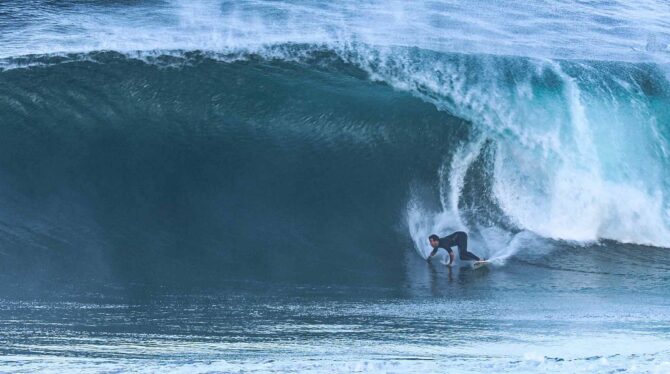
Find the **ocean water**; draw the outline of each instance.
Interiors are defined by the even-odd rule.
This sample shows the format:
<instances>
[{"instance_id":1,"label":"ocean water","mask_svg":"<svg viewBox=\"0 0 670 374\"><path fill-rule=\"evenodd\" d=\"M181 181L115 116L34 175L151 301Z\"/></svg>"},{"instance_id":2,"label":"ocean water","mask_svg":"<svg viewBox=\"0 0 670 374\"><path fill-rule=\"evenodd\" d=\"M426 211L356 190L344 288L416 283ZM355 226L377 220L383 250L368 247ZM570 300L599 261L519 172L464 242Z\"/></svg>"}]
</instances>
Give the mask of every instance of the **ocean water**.
<instances>
[{"instance_id":1,"label":"ocean water","mask_svg":"<svg viewBox=\"0 0 670 374\"><path fill-rule=\"evenodd\" d=\"M420 1L10 1L0 3L0 372L670 372L670 5L660 1L546 1L531 6L512 2ZM470 233L470 251L491 260L491 265L474 271L466 261L444 267L444 252L427 264L428 234L446 235L459 229Z\"/></svg>"}]
</instances>

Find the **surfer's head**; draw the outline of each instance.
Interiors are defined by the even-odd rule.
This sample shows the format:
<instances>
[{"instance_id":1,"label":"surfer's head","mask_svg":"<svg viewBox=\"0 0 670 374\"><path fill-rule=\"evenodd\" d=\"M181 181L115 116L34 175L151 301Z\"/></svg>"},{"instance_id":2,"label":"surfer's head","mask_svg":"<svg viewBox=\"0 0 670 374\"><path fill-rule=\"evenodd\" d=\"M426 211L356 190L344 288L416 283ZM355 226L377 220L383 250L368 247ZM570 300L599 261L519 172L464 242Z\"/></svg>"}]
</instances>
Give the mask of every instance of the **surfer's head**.
<instances>
[{"instance_id":1,"label":"surfer's head","mask_svg":"<svg viewBox=\"0 0 670 374\"><path fill-rule=\"evenodd\" d=\"M439 245L439 238L437 235L433 234L429 236L429 240L430 244L433 248L437 248Z\"/></svg>"}]
</instances>

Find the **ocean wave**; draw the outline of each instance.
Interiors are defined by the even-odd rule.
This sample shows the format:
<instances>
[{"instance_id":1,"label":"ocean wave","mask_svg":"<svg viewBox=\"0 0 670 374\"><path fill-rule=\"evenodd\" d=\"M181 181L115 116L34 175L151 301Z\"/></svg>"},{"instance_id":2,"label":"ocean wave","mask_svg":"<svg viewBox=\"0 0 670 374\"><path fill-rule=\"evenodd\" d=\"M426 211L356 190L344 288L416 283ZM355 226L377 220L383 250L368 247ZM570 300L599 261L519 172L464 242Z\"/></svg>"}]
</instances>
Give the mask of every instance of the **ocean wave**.
<instances>
[{"instance_id":1,"label":"ocean wave","mask_svg":"<svg viewBox=\"0 0 670 374\"><path fill-rule=\"evenodd\" d=\"M2 235L6 256L17 258L77 258L83 251L111 273L140 272L160 257L165 274L207 264L219 264L234 277L241 263L252 261L264 272L301 278L301 271L315 263L341 264L342 275L352 271L365 278L373 261L382 275L403 261L386 249L407 239L407 227L416 248L423 254L426 234L466 228L487 257L506 258L529 246L518 235L585 244L605 240L670 247L668 152L669 141L668 82L657 65L614 62L551 60L520 57L436 52L424 49L351 43L336 45L291 43L222 51L151 50L120 53L111 51L14 57L2 60L0 103L3 124L0 170L4 211ZM357 271L349 268L352 258L361 260ZM305 249L315 246L318 256Z\"/></svg>"}]
</instances>

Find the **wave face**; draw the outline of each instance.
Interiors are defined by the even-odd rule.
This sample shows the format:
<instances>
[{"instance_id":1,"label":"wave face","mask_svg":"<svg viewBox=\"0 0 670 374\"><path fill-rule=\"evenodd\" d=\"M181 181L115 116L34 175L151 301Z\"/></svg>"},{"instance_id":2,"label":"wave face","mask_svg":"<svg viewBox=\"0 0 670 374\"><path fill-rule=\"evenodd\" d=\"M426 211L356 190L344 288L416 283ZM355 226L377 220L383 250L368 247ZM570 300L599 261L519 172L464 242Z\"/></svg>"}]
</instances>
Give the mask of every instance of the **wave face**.
<instances>
[{"instance_id":1,"label":"wave face","mask_svg":"<svg viewBox=\"0 0 670 374\"><path fill-rule=\"evenodd\" d=\"M22 8L18 5L1 5L14 21L1 23L0 83L0 244L2 273L11 280L27 278L38 281L76 275L88 279L187 280L204 277L345 281L393 280L403 273L404 249L414 246L425 257L427 234L467 229L479 253L502 261L516 253L561 242L582 245L608 241L670 248L670 88L661 19L651 18L645 28L631 29L638 16L625 13L625 5L614 3L585 21L590 31L574 27L572 35L550 27L574 21L530 12L547 38L529 41L520 25L507 34L492 15L485 24L464 18L451 30L451 18L468 13L468 8L441 4L411 9L397 2L391 6L370 2L366 8L347 3L336 9L309 3L301 7L280 3L255 2L237 6L207 2L136 5L91 2ZM601 26L612 23L643 39L636 45L626 45L619 31ZM583 47L595 36L611 42L604 46ZM472 30L470 41L462 38L463 22Z\"/></svg>"},{"instance_id":2,"label":"wave face","mask_svg":"<svg viewBox=\"0 0 670 374\"><path fill-rule=\"evenodd\" d=\"M182 58L162 58L174 67L142 62L114 53L81 55L68 63L47 56L39 60L48 67L9 70L1 74L3 124L0 163L2 174L3 229L0 238L10 269L40 267L46 262L69 268L91 269L98 275L156 278L205 274L230 277L266 275L301 279L319 277L319 272L308 269L333 268L334 277L350 277L349 272L392 274L401 273L402 253L398 247L408 189L414 180L431 180L451 135L463 139L469 130L464 122L410 95L366 79L364 72L326 53L310 63L272 61L251 57L247 61L223 62L188 52Z\"/></svg>"},{"instance_id":3,"label":"wave face","mask_svg":"<svg viewBox=\"0 0 670 374\"><path fill-rule=\"evenodd\" d=\"M604 239L668 247L668 85L653 65L541 61L522 58L442 54L414 49L333 51L300 46L281 46L285 57L268 59L259 55L210 56L199 53L183 53L138 59L111 52L59 57L31 57L32 67L2 72L2 148L3 252L26 267L48 261L66 266L85 259L97 273L165 276L204 269L234 277L246 272L310 278L317 275L304 270L326 264L345 277L347 272L393 274L402 263L399 251L388 250L403 245L405 223L421 251L426 234L461 228L481 232L486 247L513 251L514 236L527 231L539 237L586 242Z\"/></svg>"}]
</instances>

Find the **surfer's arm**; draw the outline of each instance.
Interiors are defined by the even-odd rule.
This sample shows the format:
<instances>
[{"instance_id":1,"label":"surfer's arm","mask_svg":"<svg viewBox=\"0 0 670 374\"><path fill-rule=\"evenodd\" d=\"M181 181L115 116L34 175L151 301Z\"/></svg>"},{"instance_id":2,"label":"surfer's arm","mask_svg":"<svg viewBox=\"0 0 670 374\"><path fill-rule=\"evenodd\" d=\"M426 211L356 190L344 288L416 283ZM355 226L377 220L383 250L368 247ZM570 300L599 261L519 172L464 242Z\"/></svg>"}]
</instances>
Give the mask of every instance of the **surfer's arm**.
<instances>
[{"instance_id":1,"label":"surfer's arm","mask_svg":"<svg viewBox=\"0 0 670 374\"><path fill-rule=\"evenodd\" d=\"M454 260L454 253L451 251L449 251L449 256L450 260L448 264L450 267L453 264Z\"/></svg>"}]
</instances>

